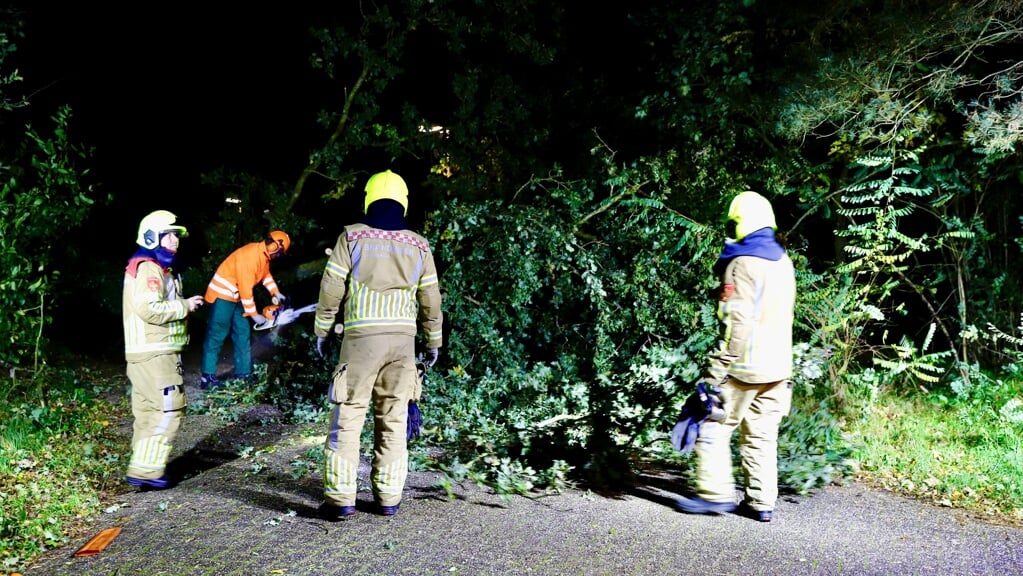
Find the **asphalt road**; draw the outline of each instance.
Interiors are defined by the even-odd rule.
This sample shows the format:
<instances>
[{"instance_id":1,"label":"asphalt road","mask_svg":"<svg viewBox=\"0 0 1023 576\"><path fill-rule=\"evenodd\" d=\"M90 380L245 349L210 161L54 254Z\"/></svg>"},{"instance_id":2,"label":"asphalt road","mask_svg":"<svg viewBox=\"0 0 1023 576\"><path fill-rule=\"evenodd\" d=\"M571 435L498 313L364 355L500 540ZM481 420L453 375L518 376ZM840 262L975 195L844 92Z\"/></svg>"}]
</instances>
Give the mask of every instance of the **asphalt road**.
<instances>
[{"instance_id":1,"label":"asphalt road","mask_svg":"<svg viewBox=\"0 0 1023 576\"><path fill-rule=\"evenodd\" d=\"M258 425L216 429L211 421L191 416L186 427L192 436L179 439L177 466L191 469L190 477L169 491L124 493L84 534L62 549L52 550L23 572L28 576L284 575L616 575L880 575L1005 576L1023 574L1023 528L992 525L968 514L857 485L827 487L809 496L784 496L776 508L774 521L766 525L737 515L691 516L675 512L670 503L683 487L669 475L648 475L630 492L606 496L575 489L552 497L503 499L473 485L456 486L452 497L436 486L436 475L417 471L410 476L399 514L387 518L372 513L366 463L360 470L359 514L333 524L315 518L322 485L317 473L295 474L295 465L322 441L322 437L269 433ZM122 533L99 555L77 558L72 554L94 534L109 526L121 526ZM258 444L258 455L244 457L215 447L247 428L249 445Z\"/></svg>"}]
</instances>

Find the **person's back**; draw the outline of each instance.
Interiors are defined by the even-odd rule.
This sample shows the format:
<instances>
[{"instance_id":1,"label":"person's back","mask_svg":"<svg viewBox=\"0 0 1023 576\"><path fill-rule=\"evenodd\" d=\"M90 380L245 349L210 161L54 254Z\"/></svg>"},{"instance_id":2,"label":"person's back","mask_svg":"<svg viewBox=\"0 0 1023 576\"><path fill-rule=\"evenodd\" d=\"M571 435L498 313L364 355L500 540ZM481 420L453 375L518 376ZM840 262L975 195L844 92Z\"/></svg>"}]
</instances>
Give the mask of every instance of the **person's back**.
<instances>
[{"instance_id":1,"label":"person's back","mask_svg":"<svg viewBox=\"0 0 1023 576\"><path fill-rule=\"evenodd\" d=\"M731 333L732 344L731 349L744 351L728 368L729 374L747 383L774 382L792 377L792 335L793 313L796 289L794 269L791 259L784 254L775 261L755 256L739 256L733 259L724 275L724 284L735 286L735 293L744 297L722 302L721 307L731 307L731 310L722 311L722 316L736 315L735 307L742 306L748 308L741 313L747 318Z\"/></svg>"},{"instance_id":2,"label":"person's back","mask_svg":"<svg viewBox=\"0 0 1023 576\"><path fill-rule=\"evenodd\" d=\"M426 316L433 316L440 300L436 272L428 241L410 230L382 230L360 223L348 226L338 239L326 268L338 273L327 278L322 287L329 296L335 296L340 303L345 333L354 336L369 334L403 334L415 336L417 332L418 304L423 304ZM339 309L332 299L319 302L317 317L333 316ZM339 285L331 285L330 277Z\"/></svg>"},{"instance_id":3,"label":"person's back","mask_svg":"<svg viewBox=\"0 0 1023 576\"><path fill-rule=\"evenodd\" d=\"M723 407L722 415L701 425L694 445L697 458L696 496L678 498L675 506L679 511L698 514L716 514L736 510L730 441L734 431L739 429L739 451L746 484L740 507L744 514L763 522L771 521L777 494L777 438L781 420L790 412L792 393L792 328L796 287L793 263L775 234L777 227L772 207L767 199L755 192L745 191L736 196L729 207L728 222L735 225L734 240L727 239L713 271L721 277L718 310L721 336L717 347L709 353L702 384Z\"/></svg>"},{"instance_id":4,"label":"person's back","mask_svg":"<svg viewBox=\"0 0 1023 576\"><path fill-rule=\"evenodd\" d=\"M371 405L373 410L374 448L370 479L377 511L387 516L397 513L408 471L407 432L408 405L414 397L418 376L415 360L416 336L421 330L430 367L437 359L442 341L441 295L432 250L425 238L405 228L408 189L401 177L388 170L371 176L366 187L366 215L360 223L346 226L338 238L326 264L321 281L314 325L317 352L323 357L326 338L339 323L344 333L328 396L334 405L324 452L324 501L318 513L330 522L355 513L361 431Z\"/></svg>"}]
</instances>

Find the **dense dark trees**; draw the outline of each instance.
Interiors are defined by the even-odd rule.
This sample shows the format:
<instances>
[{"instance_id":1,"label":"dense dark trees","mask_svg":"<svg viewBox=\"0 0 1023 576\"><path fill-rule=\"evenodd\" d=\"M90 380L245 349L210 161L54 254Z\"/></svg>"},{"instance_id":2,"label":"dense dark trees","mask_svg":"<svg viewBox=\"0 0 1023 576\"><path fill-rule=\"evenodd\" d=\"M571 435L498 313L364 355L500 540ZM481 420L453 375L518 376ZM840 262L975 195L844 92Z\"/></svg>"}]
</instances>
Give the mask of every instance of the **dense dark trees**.
<instances>
[{"instance_id":1,"label":"dense dark trees","mask_svg":"<svg viewBox=\"0 0 1023 576\"><path fill-rule=\"evenodd\" d=\"M571 465L606 478L624 455L657 453L664 430L713 337L709 265L722 238L719 215L733 194L751 188L772 197L800 270L800 379L809 386L805 403L841 412L877 369L885 386L944 386L960 391L983 385L982 373L1015 362L1019 298L1019 151L1021 13L1019 1L639 2L601 6L533 1L412 0L388 3L357 2L301 13L180 13L129 28L87 11L55 33L32 7L16 18L39 37L70 39L27 43L26 69L53 75L20 90L49 109L66 98L74 111L66 129L96 149L73 169L117 210L95 209L73 233L100 238L105 249L83 256L66 237L49 244L62 279L91 279L40 288L96 309L101 324L117 326L120 261L129 250L136 216L153 207L177 209L199 233L185 262L196 288L226 251L274 226L292 231L297 250L282 279L297 286L314 285L320 257L340 226L357 218L365 176L388 166L403 174L414 189L409 218L435 242L448 296L447 437L454 453L474 454L475 473L494 478L537 470L533 481L555 482ZM4 134L18 136L20 110L11 110ZM535 446L563 446L562 458ZM816 417L802 426L838 426Z\"/></svg>"}]
</instances>

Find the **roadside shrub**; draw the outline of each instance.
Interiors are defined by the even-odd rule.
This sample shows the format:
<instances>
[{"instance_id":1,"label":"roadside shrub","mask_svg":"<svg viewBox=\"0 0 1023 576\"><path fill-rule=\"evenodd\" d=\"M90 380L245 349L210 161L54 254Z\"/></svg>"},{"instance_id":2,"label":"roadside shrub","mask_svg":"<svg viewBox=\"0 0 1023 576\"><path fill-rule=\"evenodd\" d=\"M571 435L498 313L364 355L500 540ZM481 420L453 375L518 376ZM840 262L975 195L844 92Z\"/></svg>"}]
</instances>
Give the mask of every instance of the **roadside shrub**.
<instances>
[{"instance_id":1,"label":"roadside shrub","mask_svg":"<svg viewBox=\"0 0 1023 576\"><path fill-rule=\"evenodd\" d=\"M120 470L120 461L125 448L112 423L118 421L109 404L99 397L110 392L92 380L88 370L49 369L37 374L36 381L10 387L6 396L0 398L0 413L6 415L0 421L0 565L4 571L17 569L45 550L67 545L75 518L87 517L99 507L102 493Z\"/></svg>"}]
</instances>

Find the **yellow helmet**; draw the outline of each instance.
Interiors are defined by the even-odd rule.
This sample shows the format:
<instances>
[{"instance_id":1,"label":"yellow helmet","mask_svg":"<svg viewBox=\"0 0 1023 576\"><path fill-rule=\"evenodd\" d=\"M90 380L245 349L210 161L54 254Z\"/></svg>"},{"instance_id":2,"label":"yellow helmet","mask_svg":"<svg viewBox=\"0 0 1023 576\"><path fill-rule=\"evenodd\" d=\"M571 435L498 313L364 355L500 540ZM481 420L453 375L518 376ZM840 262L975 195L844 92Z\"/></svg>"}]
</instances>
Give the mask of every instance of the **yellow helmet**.
<instances>
[{"instance_id":1,"label":"yellow helmet","mask_svg":"<svg viewBox=\"0 0 1023 576\"><path fill-rule=\"evenodd\" d=\"M186 228L175 224L176 220L176 216L171 212L164 210L156 210L143 218L140 223L136 243L141 246L148 249L154 249L159 246L161 233L174 232L180 237L187 237L188 233Z\"/></svg>"},{"instance_id":2,"label":"yellow helmet","mask_svg":"<svg viewBox=\"0 0 1023 576\"><path fill-rule=\"evenodd\" d=\"M407 214L408 200L408 189L404 180L398 175L389 170L372 175L367 182L365 190L366 194L365 199L364 211L368 212L369 207L372 202L383 199L391 199L400 203L404 209L403 213Z\"/></svg>"},{"instance_id":3,"label":"yellow helmet","mask_svg":"<svg viewBox=\"0 0 1023 576\"><path fill-rule=\"evenodd\" d=\"M770 202L757 192L745 191L733 198L728 211L728 220L736 222L736 241L740 240L755 231L768 227L772 229L777 229L775 217Z\"/></svg>"}]
</instances>

